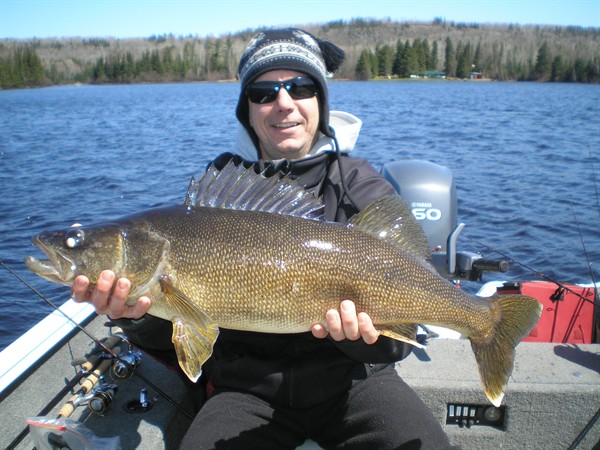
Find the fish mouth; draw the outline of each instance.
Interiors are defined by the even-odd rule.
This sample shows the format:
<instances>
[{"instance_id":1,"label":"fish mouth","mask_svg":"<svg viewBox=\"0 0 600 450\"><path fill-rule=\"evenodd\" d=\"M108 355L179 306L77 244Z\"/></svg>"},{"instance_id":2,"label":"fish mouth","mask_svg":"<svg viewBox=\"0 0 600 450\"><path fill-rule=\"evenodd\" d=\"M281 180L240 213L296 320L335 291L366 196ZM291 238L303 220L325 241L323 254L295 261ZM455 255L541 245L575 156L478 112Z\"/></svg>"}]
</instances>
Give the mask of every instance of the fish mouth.
<instances>
[{"instance_id":1,"label":"fish mouth","mask_svg":"<svg viewBox=\"0 0 600 450\"><path fill-rule=\"evenodd\" d=\"M72 259L62 254L51 246L47 245L38 235L33 238L32 243L42 251L48 258L46 259L39 259L29 255L24 261L25 266L30 270L40 276L50 281L61 284L68 285L74 280L76 265Z\"/></svg>"}]
</instances>

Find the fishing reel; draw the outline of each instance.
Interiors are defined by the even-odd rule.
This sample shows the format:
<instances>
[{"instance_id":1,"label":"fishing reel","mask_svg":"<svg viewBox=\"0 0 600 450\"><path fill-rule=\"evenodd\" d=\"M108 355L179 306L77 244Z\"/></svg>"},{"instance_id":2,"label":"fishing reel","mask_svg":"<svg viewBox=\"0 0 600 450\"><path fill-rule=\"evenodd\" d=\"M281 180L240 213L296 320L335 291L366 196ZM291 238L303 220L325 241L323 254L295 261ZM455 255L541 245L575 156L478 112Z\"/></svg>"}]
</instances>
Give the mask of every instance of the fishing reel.
<instances>
[{"instance_id":1,"label":"fishing reel","mask_svg":"<svg viewBox=\"0 0 600 450\"><path fill-rule=\"evenodd\" d=\"M105 381L104 377L100 377L99 384L92 389L89 394L78 398L72 403L74 407L87 403L88 409L95 414L102 415L109 409L114 400L118 388L116 384L112 384Z\"/></svg>"},{"instance_id":2,"label":"fishing reel","mask_svg":"<svg viewBox=\"0 0 600 450\"><path fill-rule=\"evenodd\" d=\"M121 353L111 367L111 375L114 379L118 379L122 380L131 378L133 374L141 362L142 354L140 351L135 351L131 348L125 352Z\"/></svg>"},{"instance_id":3,"label":"fishing reel","mask_svg":"<svg viewBox=\"0 0 600 450\"><path fill-rule=\"evenodd\" d=\"M111 335L120 339L121 344L127 344L127 350L124 350L117 355L112 352L103 354L103 358L110 359L112 360L110 370L111 378L118 380L125 380L131 378L142 360L142 351L136 351L125 335L121 332Z\"/></svg>"}]
</instances>

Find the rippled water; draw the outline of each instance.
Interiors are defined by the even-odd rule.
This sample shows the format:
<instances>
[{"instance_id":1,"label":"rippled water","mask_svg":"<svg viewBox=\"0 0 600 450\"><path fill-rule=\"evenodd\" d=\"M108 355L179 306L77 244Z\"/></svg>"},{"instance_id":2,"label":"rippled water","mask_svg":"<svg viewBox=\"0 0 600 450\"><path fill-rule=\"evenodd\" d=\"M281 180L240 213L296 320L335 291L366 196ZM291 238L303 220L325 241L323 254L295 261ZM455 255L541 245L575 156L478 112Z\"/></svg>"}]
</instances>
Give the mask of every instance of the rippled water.
<instances>
[{"instance_id":1,"label":"rippled water","mask_svg":"<svg viewBox=\"0 0 600 450\"><path fill-rule=\"evenodd\" d=\"M582 239L597 280L600 261L600 210L598 206L600 161L600 86L565 84L501 83L337 82L330 84L331 107L354 113L364 121L356 154L368 158L377 168L390 159L426 159L451 168L454 174L459 194L459 220L468 224L458 247L493 257L499 256L465 238L470 237L501 251L541 273L561 281L586 282L590 280ZM200 173L214 155L233 149L236 121L234 113L239 83L186 84L63 87L0 92L0 259L59 304L68 297L68 288L53 285L28 272L21 263L25 256L38 253L30 245L31 236L40 231L77 222L91 223L150 207L182 201L190 176ZM0 267L0 350L51 311L48 306ZM515 263L503 279L536 279L535 275Z\"/></svg>"}]
</instances>

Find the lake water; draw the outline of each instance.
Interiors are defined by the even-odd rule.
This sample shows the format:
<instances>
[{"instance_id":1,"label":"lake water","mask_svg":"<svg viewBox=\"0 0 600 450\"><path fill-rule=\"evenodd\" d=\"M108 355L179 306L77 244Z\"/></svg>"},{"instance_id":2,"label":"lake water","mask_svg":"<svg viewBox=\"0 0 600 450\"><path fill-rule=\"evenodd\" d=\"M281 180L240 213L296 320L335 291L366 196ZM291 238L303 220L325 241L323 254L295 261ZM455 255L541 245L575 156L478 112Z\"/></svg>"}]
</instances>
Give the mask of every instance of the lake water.
<instances>
[{"instance_id":1,"label":"lake water","mask_svg":"<svg viewBox=\"0 0 600 450\"><path fill-rule=\"evenodd\" d=\"M357 114L364 122L355 155L367 157L378 170L385 161L400 159L426 159L448 167L453 171L459 195L459 221L468 224L459 242L459 249L480 252L491 259L500 257L467 237L499 250L540 273L563 282L590 282L587 256L598 281L600 260L600 86L565 84L447 82L335 82L330 84L331 107ZM234 113L239 87L237 83L182 84L59 87L0 92L0 259L59 305L68 298L69 288L54 285L30 273L21 263L27 254L41 255L29 242L36 232L77 222L89 224L154 206L182 202L190 176L199 174L215 154L233 149L236 121ZM0 350L50 312L50 307L0 267ZM506 280L539 279L537 275L515 263L501 278ZM464 287L475 290L479 284L466 282ZM496 278L488 274L483 281Z\"/></svg>"}]
</instances>

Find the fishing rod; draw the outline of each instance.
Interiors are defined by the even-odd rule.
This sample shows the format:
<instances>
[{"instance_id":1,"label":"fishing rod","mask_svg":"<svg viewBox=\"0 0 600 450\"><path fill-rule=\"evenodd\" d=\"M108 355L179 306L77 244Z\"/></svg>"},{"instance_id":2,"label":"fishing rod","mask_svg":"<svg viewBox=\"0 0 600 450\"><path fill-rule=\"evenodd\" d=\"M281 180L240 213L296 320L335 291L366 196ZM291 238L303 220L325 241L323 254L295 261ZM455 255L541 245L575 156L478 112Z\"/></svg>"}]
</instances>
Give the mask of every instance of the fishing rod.
<instances>
[{"instance_id":1,"label":"fishing rod","mask_svg":"<svg viewBox=\"0 0 600 450\"><path fill-rule=\"evenodd\" d=\"M597 180L594 163L592 151L590 146L589 150L590 154L590 164L592 172L592 179L594 183L595 192L596 196L596 204L599 217L600 219L600 190L598 187Z\"/></svg>"},{"instance_id":2,"label":"fishing rod","mask_svg":"<svg viewBox=\"0 0 600 450\"><path fill-rule=\"evenodd\" d=\"M561 289L575 296L584 301L600 307L600 301L598 298L598 288L595 282L593 287L594 293L594 299L592 300L570 288L565 284L556 280L513 258L509 255L478 240L467 235L466 238L491 252L495 252L512 263L519 265L544 280L556 284Z\"/></svg>"},{"instance_id":3,"label":"fishing rod","mask_svg":"<svg viewBox=\"0 0 600 450\"><path fill-rule=\"evenodd\" d=\"M147 378L136 370L132 361L121 357L103 343L91 333L61 310L59 307L9 267L0 259L0 265L6 269L11 274L31 290L54 309L62 314L67 320L73 324L88 337L98 345L120 364L122 373L130 373L137 377L143 382L155 391L169 403L188 418L193 421L194 417L166 393Z\"/></svg>"},{"instance_id":4,"label":"fishing rod","mask_svg":"<svg viewBox=\"0 0 600 450\"><path fill-rule=\"evenodd\" d=\"M87 380L95 371L99 374L103 373L106 369L99 367L103 360L98 351L89 356L86 360L82 362L80 370L69 380L67 380L65 385L40 411L36 416L45 416L70 392L83 380ZM25 426L22 430L7 447L7 450L16 448L19 443L23 441L30 431L29 426ZM105 345L115 351L116 347L122 339L121 336L114 335L108 337L105 341ZM74 361L71 365L76 365ZM63 414L59 413L59 417Z\"/></svg>"},{"instance_id":5,"label":"fishing rod","mask_svg":"<svg viewBox=\"0 0 600 450\"><path fill-rule=\"evenodd\" d=\"M587 263L589 275L592 282L595 286L595 279L594 274L592 268L592 264L590 260L582 233L579 221L576 214L572 202L571 207L574 218L577 228L585 258Z\"/></svg>"},{"instance_id":6,"label":"fishing rod","mask_svg":"<svg viewBox=\"0 0 600 450\"><path fill-rule=\"evenodd\" d=\"M539 277L547 281L555 284L562 290L570 293L574 295L585 302L588 302L600 308L600 301L598 288L592 268L592 264L589 258L581 230L579 222L576 216L572 202L570 203L575 220L588 267L589 274L594 293L593 300L591 300L585 296L571 289L566 285L554 279L511 257L505 253L497 249L491 247L467 235L466 238L490 251L498 254L509 260L509 261L522 267ZM592 151L590 146L590 164L592 172L592 178L595 189L597 208L600 218L600 191L598 187Z\"/></svg>"}]
</instances>

